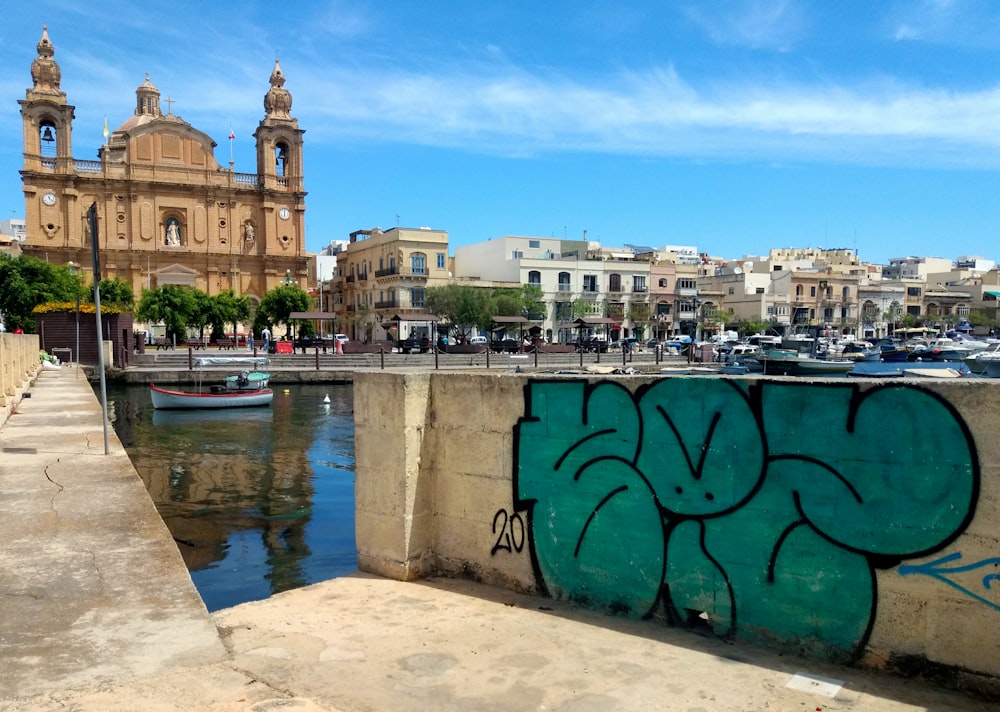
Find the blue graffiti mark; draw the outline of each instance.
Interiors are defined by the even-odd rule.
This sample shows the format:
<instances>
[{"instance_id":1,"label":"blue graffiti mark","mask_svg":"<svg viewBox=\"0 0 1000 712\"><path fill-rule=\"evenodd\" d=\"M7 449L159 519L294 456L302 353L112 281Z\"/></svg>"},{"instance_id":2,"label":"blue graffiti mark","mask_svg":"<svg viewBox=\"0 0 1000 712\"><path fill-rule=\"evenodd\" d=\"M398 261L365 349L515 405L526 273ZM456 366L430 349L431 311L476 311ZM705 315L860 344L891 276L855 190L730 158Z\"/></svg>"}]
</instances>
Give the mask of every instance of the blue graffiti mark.
<instances>
[{"instance_id":1,"label":"blue graffiti mark","mask_svg":"<svg viewBox=\"0 0 1000 712\"><path fill-rule=\"evenodd\" d=\"M943 568L942 565L962 558L962 554L957 552L943 557L934 561L913 565L900 565L898 571L901 576L910 575L925 575L936 579L954 588L989 607L1000 610L1000 604L995 603L977 594L947 576L972 571L988 566L1000 566L1000 558L990 558L974 563L956 567ZM984 577L982 583L985 589L991 590L990 581L995 580L1000 580L1000 574L993 573Z\"/></svg>"}]
</instances>

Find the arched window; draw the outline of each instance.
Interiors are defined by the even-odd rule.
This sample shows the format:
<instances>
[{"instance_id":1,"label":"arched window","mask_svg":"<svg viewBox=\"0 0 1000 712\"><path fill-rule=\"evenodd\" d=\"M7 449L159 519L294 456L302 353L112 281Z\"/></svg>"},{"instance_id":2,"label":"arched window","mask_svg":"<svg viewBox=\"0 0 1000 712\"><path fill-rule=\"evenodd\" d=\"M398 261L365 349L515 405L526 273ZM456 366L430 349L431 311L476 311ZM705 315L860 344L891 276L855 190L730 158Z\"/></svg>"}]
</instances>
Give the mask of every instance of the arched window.
<instances>
[{"instance_id":1,"label":"arched window","mask_svg":"<svg viewBox=\"0 0 1000 712\"><path fill-rule=\"evenodd\" d=\"M803 296L803 285L799 284L800 285L796 285L795 292L796 297L799 297Z\"/></svg>"},{"instance_id":2,"label":"arched window","mask_svg":"<svg viewBox=\"0 0 1000 712\"><path fill-rule=\"evenodd\" d=\"M658 286L661 288L667 288L668 286L668 282L667 278L660 278L658 282Z\"/></svg>"},{"instance_id":3,"label":"arched window","mask_svg":"<svg viewBox=\"0 0 1000 712\"><path fill-rule=\"evenodd\" d=\"M558 288L560 292L566 292L571 291L571 276L569 272L559 272L558 275Z\"/></svg>"},{"instance_id":4,"label":"arched window","mask_svg":"<svg viewBox=\"0 0 1000 712\"><path fill-rule=\"evenodd\" d=\"M842 300L847 302L850 298L850 289L847 285L842 288Z\"/></svg>"},{"instance_id":5,"label":"arched window","mask_svg":"<svg viewBox=\"0 0 1000 712\"><path fill-rule=\"evenodd\" d=\"M528 284L534 286L541 286L541 275L540 271L534 270L528 272Z\"/></svg>"},{"instance_id":6,"label":"arched window","mask_svg":"<svg viewBox=\"0 0 1000 712\"><path fill-rule=\"evenodd\" d=\"M287 144L282 142L275 145L275 160L276 166L275 171L277 176L282 177L287 176L288 162L289 152Z\"/></svg>"},{"instance_id":7,"label":"arched window","mask_svg":"<svg viewBox=\"0 0 1000 712\"><path fill-rule=\"evenodd\" d=\"M411 270L413 274L422 275L427 274L426 263L426 256L421 253L415 253L411 255Z\"/></svg>"},{"instance_id":8,"label":"arched window","mask_svg":"<svg viewBox=\"0 0 1000 712\"><path fill-rule=\"evenodd\" d=\"M40 155L44 158L52 158L57 156L58 149L57 132L55 124L48 120L40 122L39 129L39 137Z\"/></svg>"}]
</instances>

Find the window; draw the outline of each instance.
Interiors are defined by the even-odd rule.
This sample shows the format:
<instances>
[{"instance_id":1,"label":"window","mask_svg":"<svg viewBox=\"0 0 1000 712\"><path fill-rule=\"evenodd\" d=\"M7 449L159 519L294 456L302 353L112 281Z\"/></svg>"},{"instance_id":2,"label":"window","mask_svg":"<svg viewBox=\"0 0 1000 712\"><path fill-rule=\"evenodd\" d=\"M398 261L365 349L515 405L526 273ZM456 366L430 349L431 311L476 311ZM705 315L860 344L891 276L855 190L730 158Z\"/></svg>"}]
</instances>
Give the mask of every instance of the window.
<instances>
[{"instance_id":1,"label":"window","mask_svg":"<svg viewBox=\"0 0 1000 712\"><path fill-rule=\"evenodd\" d=\"M591 275L583 275L583 292L598 292L597 283L597 275L589 274Z\"/></svg>"},{"instance_id":2,"label":"window","mask_svg":"<svg viewBox=\"0 0 1000 712\"><path fill-rule=\"evenodd\" d=\"M917 297L921 296L922 291L920 287L907 287L907 295L913 297Z\"/></svg>"},{"instance_id":3,"label":"window","mask_svg":"<svg viewBox=\"0 0 1000 712\"><path fill-rule=\"evenodd\" d=\"M803 296L803 287L800 283L800 285L796 285L795 292L796 297L800 297Z\"/></svg>"},{"instance_id":4,"label":"window","mask_svg":"<svg viewBox=\"0 0 1000 712\"><path fill-rule=\"evenodd\" d=\"M621 276L616 273L609 275L609 286L608 288L610 292L621 292Z\"/></svg>"},{"instance_id":5,"label":"window","mask_svg":"<svg viewBox=\"0 0 1000 712\"><path fill-rule=\"evenodd\" d=\"M515 260L523 258L523 252L520 250L514 250L513 249L511 258Z\"/></svg>"},{"instance_id":6,"label":"window","mask_svg":"<svg viewBox=\"0 0 1000 712\"><path fill-rule=\"evenodd\" d=\"M810 289L810 295L811 297L815 297L816 295L816 288L815 286L811 286Z\"/></svg>"},{"instance_id":7,"label":"window","mask_svg":"<svg viewBox=\"0 0 1000 712\"><path fill-rule=\"evenodd\" d=\"M644 293L647 291L646 282L646 276L633 275L633 293Z\"/></svg>"},{"instance_id":8,"label":"window","mask_svg":"<svg viewBox=\"0 0 1000 712\"><path fill-rule=\"evenodd\" d=\"M850 298L850 289L847 285L842 288L842 300L847 302Z\"/></svg>"},{"instance_id":9,"label":"window","mask_svg":"<svg viewBox=\"0 0 1000 712\"><path fill-rule=\"evenodd\" d=\"M833 315L834 311L833 308L828 307L824 309L824 313L823 315L824 321L829 322L833 320Z\"/></svg>"},{"instance_id":10,"label":"window","mask_svg":"<svg viewBox=\"0 0 1000 712\"><path fill-rule=\"evenodd\" d=\"M760 295L764 294L766 290L762 287L756 287L755 290L755 294Z\"/></svg>"},{"instance_id":11,"label":"window","mask_svg":"<svg viewBox=\"0 0 1000 712\"><path fill-rule=\"evenodd\" d=\"M276 175L279 177L283 177L287 175L288 165L288 146L284 143L279 143L275 145L275 157Z\"/></svg>"},{"instance_id":12,"label":"window","mask_svg":"<svg viewBox=\"0 0 1000 712\"><path fill-rule=\"evenodd\" d=\"M560 272L558 275L558 291L562 292L566 292L571 291L571 277L570 273L566 272Z\"/></svg>"},{"instance_id":13,"label":"window","mask_svg":"<svg viewBox=\"0 0 1000 712\"><path fill-rule=\"evenodd\" d=\"M425 255L419 253L411 255L411 270L413 274L423 275L427 273Z\"/></svg>"},{"instance_id":14,"label":"window","mask_svg":"<svg viewBox=\"0 0 1000 712\"><path fill-rule=\"evenodd\" d=\"M541 275L540 271L534 270L528 272L528 284L534 286L541 286Z\"/></svg>"},{"instance_id":15,"label":"window","mask_svg":"<svg viewBox=\"0 0 1000 712\"><path fill-rule=\"evenodd\" d=\"M657 302L656 309L656 313L658 316L669 315L672 310L672 304L665 302Z\"/></svg>"},{"instance_id":16,"label":"window","mask_svg":"<svg viewBox=\"0 0 1000 712\"><path fill-rule=\"evenodd\" d=\"M540 248L540 241L538 240L529 240L528 244L529 248L533 248L535 249Z\"/></svg>"},{"instance_id":17,"label":"window","mask_svg":"<svg viewBox=\"0 0 1000 712\"><path fill-rule=\"evenodd\" d=\"M696 280L692 279L684 278L686 279L678 279L676 285L678 289L696 289L697 285Z\"/></svg>"},{"instance_id":18,"label":"window","mask_svg":"<svg viewBox=\"0 0 1000 712\"><path fill-rule=\"evenodd\" d=\"M445 269L446 265L446 255L443 253L437 253L437 269Z\"/></svg>"},{"instance_id":19,"label":"window","mask_svg":"<svg viewBox=\"0 0 1000 712\"><path fill-rule=\"evenodd\" d=\"M658 286L661 288L667 288L668 286L668 280L665 278L660 278L658 282Z\"/></svg>"},{"instance_id":20,"label":"window","mask_svg":"<svg viewBox=\"0 0 1000 712\"><path fill-rule=\"evenodd\" d=\"M413 288L411 291L411 307L425 307L425 290L422 288Z\"/></svg>"}]
</instances>

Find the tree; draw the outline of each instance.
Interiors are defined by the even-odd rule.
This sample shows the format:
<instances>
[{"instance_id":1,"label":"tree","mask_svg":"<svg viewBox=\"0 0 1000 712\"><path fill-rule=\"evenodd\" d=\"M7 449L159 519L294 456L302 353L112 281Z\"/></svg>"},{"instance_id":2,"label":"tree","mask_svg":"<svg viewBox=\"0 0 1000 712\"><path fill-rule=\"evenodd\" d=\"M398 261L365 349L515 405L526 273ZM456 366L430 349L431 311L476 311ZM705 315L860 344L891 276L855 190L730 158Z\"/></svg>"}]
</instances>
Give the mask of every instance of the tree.
<instances>
[{"instance_id":1,"label":"tree","mask_svg":"<svg viewBox=\"0 0 1000 712\"><path fill-rule=\"evenodd\" d=\"M474 327L484 331L490 328L494 314L491 309L492 290L464 285L450 284L445 286L427 289L425 305L429 312L441 317L455 329L457 334L464 333L464 327Z\"/></svg>"},{"instance_id":2,"label":"tree","mask_svg":"<svg viewBox=\"0 0 1000 712\"><path fill-rule=\"evenodd\" d=\"M197 290L190 287L175 285L166 285L153 290L144 290L136 312L137 319L151 323L163 322L166 326L167 338L171 340L184 340L186 332L186 328L195 317L198 310Z\"/></svg>"},{"instance_id":3,"label":"tree","mask_svg":"<svg viewBox=\"0 0 1000 712\"><path fill-rule=\"evenodd\" d=\"M581 299L577 299L572 302L572 312L573 320L593 315L593 304L587 300Z\"/></svg>"},{"instance_id":4,"label":"tree","mask_svg":"<svg viewBox=\"0 0 1000 712\"><path fill-rule=\"evenodd\" d=\"M19 327L29 333L35 331L35 321L31 312L37 305L57 301L74 301L82 291L80 275L71 273L67 266L56 266L32 256L23 255L13 258L7 255L0 255L0 312L7 328L11 330Z\"/></svg>"},{"instance_id":5,"label":"tree","mask_svg":"<svg viewBox=\"0 0 1000 712\"><path fill-rule=\"evenodd\" d=\"M105 279L101 280L98 287L102 306L114 306L126 311L131 311L134 307L134 294L130 285L124 280L117 277L113 279Z\"/></svg>"},{"instance_id":6,"label":"tree","mask_svg":"<svg viewBox=\"0 0 1000 712\"><path fill-rule=\"evenodd\" d=\"M651 309L648 302L631 302L628 309L627 314L628 319L632 322L633 328L634 336L641 339L645 331L645 329L651 317Z\"/></svg>"},{"instance_id":7,"label":"tree","mask_svg":"<svg viewBox=\"0 0 1000 712\"><path fill-rule=\"evenodd\" d=\"M232 324L234 339L237 332L237 324L246 322L250 318L251 310L251 302L249 297L245 295L237 297L232 290L227 290L211 297L211 314L208 321L212 326L212 337L217 338L224 336L228 325Z\"/></svg>"},{"instance_id":8,"label":"tree","mask_svg":"<svg viewBox=\"0 0 1000 712\"><path fill-rule=\"evenodd\" d=\"M311 301L308 294L297 285L281 285L266 293L258 306L257 313L262 315L272 324L285 323L290 333L292 333L293 321L290 317L291 312L306 311L310 308ZM303 327L303 333L312 333L312 324L307 322Z\"/></svg>"}]
</instances>

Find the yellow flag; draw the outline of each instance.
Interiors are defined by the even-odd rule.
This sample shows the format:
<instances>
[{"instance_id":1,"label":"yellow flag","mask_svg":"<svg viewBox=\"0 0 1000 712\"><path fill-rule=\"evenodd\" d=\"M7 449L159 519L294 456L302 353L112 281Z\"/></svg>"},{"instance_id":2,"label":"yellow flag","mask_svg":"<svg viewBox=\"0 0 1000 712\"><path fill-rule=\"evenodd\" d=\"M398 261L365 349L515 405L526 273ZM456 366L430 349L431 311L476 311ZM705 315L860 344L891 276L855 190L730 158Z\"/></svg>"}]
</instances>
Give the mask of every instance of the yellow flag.
<instances>
[{"instance_id":1,"label":"yellow flag","mask_svg":"<svg viewBox=\"0 0 1000 712\"><path fill-rule=\"evenodd\" d=\"M103 135L105 139L107 139L109 135L109 131L106 114L104 120L104 124Z\"/></svg>"}]
</instances>

